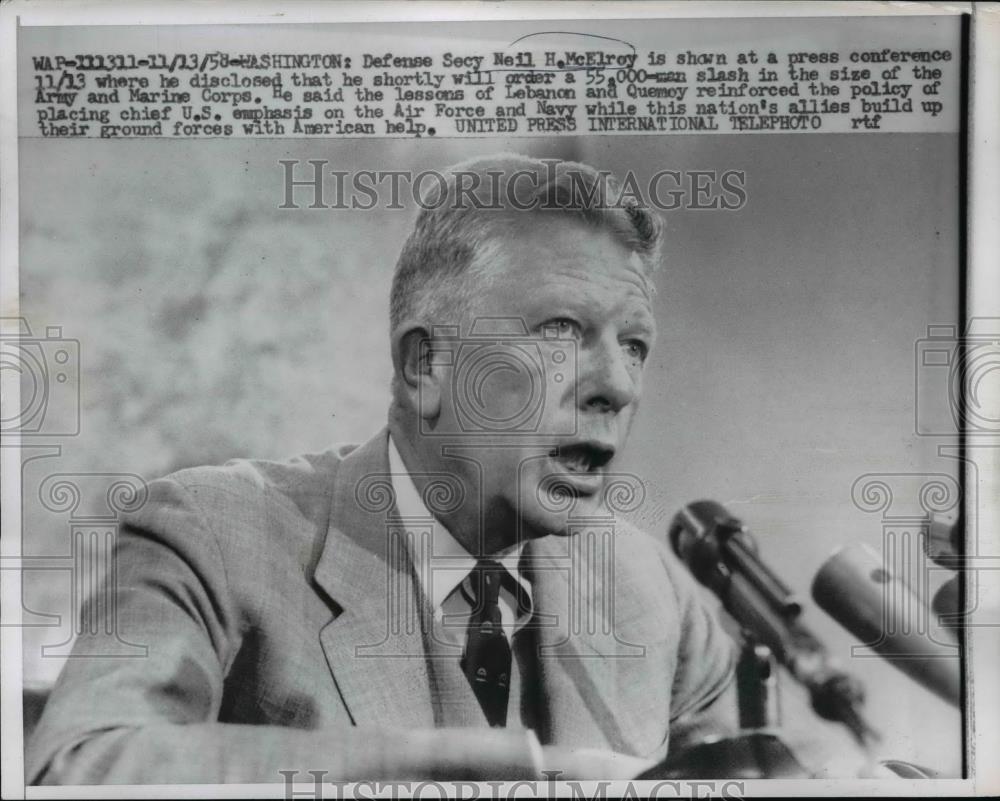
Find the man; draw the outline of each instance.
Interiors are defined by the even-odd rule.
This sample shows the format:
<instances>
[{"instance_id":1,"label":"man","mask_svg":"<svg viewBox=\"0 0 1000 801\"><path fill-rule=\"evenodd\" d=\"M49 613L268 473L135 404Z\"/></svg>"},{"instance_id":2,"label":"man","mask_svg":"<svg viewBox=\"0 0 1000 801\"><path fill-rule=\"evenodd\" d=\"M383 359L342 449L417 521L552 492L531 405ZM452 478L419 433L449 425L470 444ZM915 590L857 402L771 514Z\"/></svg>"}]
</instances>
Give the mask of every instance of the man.
<instances>
[{"instance_id":1,"label":"man","mask_svg":"<svg viewBox=\"0 0 1000 801\"><path fill-rule=\"evenodd\" d=\"M266 782L322 770L325 780L444 778L540 778L544 769L572 778L632 777L703 731L730 726L733 647L664 543L634 529L616 514L641 496L641 483L615 470L641 397L643 370L656 337L651 276L659 257L660 224L641 208L616 203L617 184L583 164L501 156L458 165L426 198L396 267L391 300L393 398L388 427L367 443L276 463L249 461L185 470L151 484L145 507L123 520L117 555L117 580L108 585L117 606L117 632L81 636L77 653L100 653L101 638L148 646L147 658L70 658L28 748L28 782Z\"/></svg>"}]
</instances>

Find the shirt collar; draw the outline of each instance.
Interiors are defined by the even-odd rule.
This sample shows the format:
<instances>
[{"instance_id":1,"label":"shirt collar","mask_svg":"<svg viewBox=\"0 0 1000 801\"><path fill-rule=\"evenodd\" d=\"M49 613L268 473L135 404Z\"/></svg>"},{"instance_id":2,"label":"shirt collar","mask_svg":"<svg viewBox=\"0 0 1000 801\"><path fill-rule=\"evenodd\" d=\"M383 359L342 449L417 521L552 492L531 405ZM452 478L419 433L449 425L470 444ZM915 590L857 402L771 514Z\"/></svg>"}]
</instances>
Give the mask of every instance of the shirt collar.
<instances>
[{"instance_id":1,"label":"shirt collar","mask_svg":"<svg viewBox=\"0 0 1000 801\"><path fill-rule=\"evenodd\" d=\"M421 587L435 614L439 613L445 600L474 568L477 561L427 509L390 435L388 443L388 453L392 487L395 495L396 509L401 518L431 520L431 554L429 563L411 552L411 560L416 570ZM524 545L523 541L499 554L493 556L517 582L524 591L530 604L531 598L531 584L522 576L519 565Z\"/></svg>"}]
</instances>

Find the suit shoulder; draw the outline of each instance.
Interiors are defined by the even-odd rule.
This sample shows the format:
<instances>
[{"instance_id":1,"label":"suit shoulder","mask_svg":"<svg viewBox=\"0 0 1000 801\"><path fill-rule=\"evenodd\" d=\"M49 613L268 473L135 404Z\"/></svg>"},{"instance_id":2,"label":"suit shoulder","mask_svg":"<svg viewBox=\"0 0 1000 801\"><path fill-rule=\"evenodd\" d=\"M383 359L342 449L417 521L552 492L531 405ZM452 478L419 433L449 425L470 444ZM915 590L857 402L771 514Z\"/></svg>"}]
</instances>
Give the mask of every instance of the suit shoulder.
<instances>
[{"instance_id":1,"label":"suit shoulder","mask_svg":"<svg viewBox=\"0 0 1000 801\"><path fill-rule=\"evenodd\" d=\"M169 542L174 549L186 552L214 542L232 584L238 584L247 564L265 565L272 571L300 570L302 565L312 563L325 536L337 474L343 459L355 446L343 446L281 460L235 459L218 466L198 466L177 471L149 483L149 499L143 508L123 520L136 532Z\"/></svg>"},{"instance_id":2,"label":"suit shoulder","mask_svg":"<svg viewBox=\"0 0 1000 801\"><path fill-rule=\"evenodd\" d=\"M630 521L616 521L615 547L622 556L619 563L642 575L651 582L667 578L667 584L673 593L678 604L684 607L705 595L687 568L673 551L668 542L666 534L658 538ZM656 586L663 586L661 582Z\"/></svg>"},{"instance_id":3,"label":"suit shoulder","mask_svg":"<svg viewBox=\"0 0 1000 801\"><path fill-rule=\"evenodd\" d=\"M282 460L248 459L233 459L222 465L207 465L179 470L150 483L150 497L192 508L213 531L224 540L235 537L238 542L243 539L237 529L270 530L276 531L304 525L311 528L327 520L336 474L343 460L356 446L346 445L320 452L303 454Z\"/></svg>"},{"instance_id":4,"label":"suit shoulder","mask_svg":"<svg viewBox=\"0 0 1000 801\"><path fill-rule=\"evenodd\" d=\"M340 464L344 457L358 446L342 445L320 452L302 454L279 460L238 458L217 466L198 466L177 471L164 477L163 481L179 484L195 498L216 503L225 503L227 497L245 506L253 506L257 504L271 505L276 502L296 508L306 517L314 517L319 507L328 505L332 485Z\"/></svg>"},{"instance_id":5,"label":"suit shoulder","mask_svg":"<svg viewBox=\"0 0 1000 801\"><path fill-rule=\"evenodd\" d=\"M642 556L651 561L649 566L658 570L662 564L672 556L667 545L665 537L658 538L643 528L624 518L618 518L615 522L615 536L616 544L638 557Z\"/></svg>"}]
</instances>

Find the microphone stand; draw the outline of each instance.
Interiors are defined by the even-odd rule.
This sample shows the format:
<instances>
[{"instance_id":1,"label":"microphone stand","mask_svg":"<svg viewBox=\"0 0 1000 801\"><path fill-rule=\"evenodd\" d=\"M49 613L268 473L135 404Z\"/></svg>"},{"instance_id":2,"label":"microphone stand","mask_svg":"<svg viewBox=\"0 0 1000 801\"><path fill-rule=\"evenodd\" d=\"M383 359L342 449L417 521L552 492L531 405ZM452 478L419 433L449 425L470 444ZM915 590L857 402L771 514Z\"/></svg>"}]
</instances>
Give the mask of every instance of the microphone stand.
<instances>
[{"instance_id":1,"label":"microphone stand","mask_svg":"<svg viewBox=\"0 0 1000 801\"><path fill-rule=\"evenodd\" d=\"M780 725L776 666L779 662L809 691L814 711L825 719L843 723L869 755L880 737L862 716L863 689L855 679L832 665L823 646L801 622L802 606L792 592L758 559L756 544L744 526L717 503L702 500L684 508L675 518L670 531L671 545L698 580L713 591L742 630L742 648L737 670L741 735L704 742L669 758L639 778L806 778L810 775L782 740L767 731Z\"/></svg>"},{"instance_id":2,"label":"microphone stand","mask_svg":"<svg viewBox=\"0 0 1000 801\"><path fill-rule=\"evenodd\" d=\"M739 709L739 722L741 730L778 728L781 724L776 661L772 652L768 646L758 641L744 631L744 639L739 660L736 667L736 678Z\"/></svg>"},{"instance_id":3,"label":"microphone stand","mask_svg":"<svg viewBox=\"0 0 1000 801\"><path fill-rule=\"evenodd\" d=\"M802 605L794 594L758 557L756 544L749 531L720 505L711 501L700 501L684 507L675 518L670 534L672 545L699 581L711 589L722 601L725 608L752 640L766 644L776 658L809 693L814 711L822 718L844 724L863 748L869 750L881 737L862 715L864 692L859 682L834 664L829 658L823 645L802 622Z\"/></svg>"},{"instance_id":4,"label":"microphone stand","mask_svg":"<svg viewBox=\"0 0 1000 801\"><path fill-rule=\"evenodd\" d=\"M742 630L741 654L736 671L742 733L734 737L708 739L666 759L636 779L810 778L791 750L769 730L781 725L775 666L780 663L809 693L813 710L822 718L844 724L867 755L871 768L877 764L903 778L935 778L935 772L900 760L876 760L875 747L882 738L863 716L864 691L861 684L831 661L821 641L801 622L802 606L792 593L758 557L756 543L748 530L715 501L698 501L683 508L675 517L668 532L672 547L697 580L713 591Z\"/></svg>"}]
</instances>

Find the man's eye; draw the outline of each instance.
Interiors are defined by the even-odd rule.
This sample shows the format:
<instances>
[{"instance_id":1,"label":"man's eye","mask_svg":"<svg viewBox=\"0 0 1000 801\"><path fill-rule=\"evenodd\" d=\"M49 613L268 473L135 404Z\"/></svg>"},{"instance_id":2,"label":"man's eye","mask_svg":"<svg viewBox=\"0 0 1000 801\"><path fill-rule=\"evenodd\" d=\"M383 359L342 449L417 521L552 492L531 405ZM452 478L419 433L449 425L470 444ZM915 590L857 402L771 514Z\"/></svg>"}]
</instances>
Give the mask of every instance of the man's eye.
<instances>
[{"instance_id":1,"label":"man's eye","mask_svg":"<svg viewBox=\"0 0 1000 801\"><path fill-rule=\"evenodd\" d=\"M548 322L543 325L544 334L548 337L555 337L562 339L578 338L581 331L579 324L573 320L568 318L556 318Z\"/></svg>"},{"instance_id":2,"label":"man's eye","mask_svg":"<svg viewBox=\"0 0 1000 801\"><path fill-rule=\"evenodd\" d=\"M633 339L623 343L626 353L628 357L641 363L645 361L648 355L649 348L645 342Z\"/></svg>"}]
</instances>

